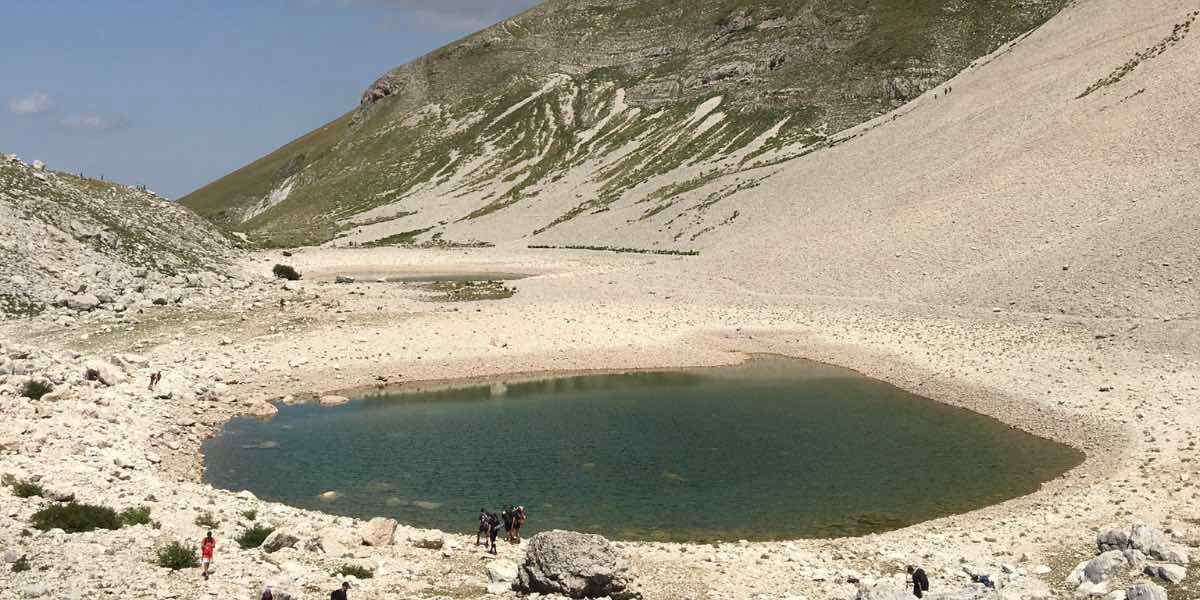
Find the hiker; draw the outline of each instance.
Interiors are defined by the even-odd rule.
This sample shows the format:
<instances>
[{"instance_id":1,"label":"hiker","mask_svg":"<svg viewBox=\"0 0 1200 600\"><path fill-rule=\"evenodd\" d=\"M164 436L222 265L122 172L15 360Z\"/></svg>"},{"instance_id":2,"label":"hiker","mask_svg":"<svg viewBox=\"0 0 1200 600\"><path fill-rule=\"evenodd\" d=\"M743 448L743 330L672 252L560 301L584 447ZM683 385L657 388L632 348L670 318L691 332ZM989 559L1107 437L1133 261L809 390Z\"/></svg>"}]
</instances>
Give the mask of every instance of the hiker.
<instances>
[{"instance_id":1,"label":"hiker","mask_svg":"<svg viewBox=\"0 0 1200 600\"><path fill-rule=\"evenodd\" d=\"M330 593L330 600L347 600L347 592L351 587L349 581L344 581L341 588L335 590Z\"/></svg>"},{"instance_id":2,"label":"hiker","mask_svg":"<svg viewBox=\"0 0 1200 600\"><path fill-rule=\"evenodd\" d=\"M270 585L267 585L261 595L259 600L274 600L272 588Z\"/></svg>"},{"instance_id":3,"label":"hiker","mask_svg":"<svg viewBox=\"0 0 1200 600\"><path fill-rule=\"evenodd\" d=\"M527 518L526 512L523 506L519 505L513 511L512 535L511 539L520 544L520 535L521 529Z\"/></svg>"},{"instance_id":4,"label":"hiker","mask_svg":"<svg viewBox=\"0 0 1200 600\"><path fill-rule=\"evenodd\" d=\"M489 528L490 520L485 508L481 508L479 515L479 528L477 533L476 546L480 545L480 537L489 535ZM486 539L483 540L486 546Z\"/></svg>"},{"instance_id":5,"label":"hiker","mask_svg":"<svg viewBox=\"0 0 1200 600\"><path fill-rule=\"evenodd\" d=\"M507 505L501 515L506 534L506 540L511 542L513 538L513 523L514 511L512 505Z\"/></svg>"},{"instance_id":6,"label":"hiker","mask_svg":"<svg viewBox=\"0 0 1200 600\"><path fill-rule=\"evenodd\" d=\"M910 582L913 586L913 594L918 598L922 598L924 592L930 591L929 581L925 572L922 568L916 567L912 565L908 565L906 570L910 578Z\"/></svg>"},{"instance_id":7,"label":"hiker","mask_svg":"<svg viewBox=\"0 0 1200 600\"><path fill-rule=\"evenodd\" d=\"M150 375L149 390L153 390L157 384L161 381L162 376L161 371L157 371Z\"/></svg>"},{"instance_id":8,"label":"hiker","mask_svg":"<svg viewBox=\"0 0 1200 600\"><path fill-rule=\"evenodd\" d=\"M202 574L206 581L209 576L209 571L216 543L211 531L209 531L201 544L201 554L202 558L201 562L203 571Z\"/></svg>"},{"instance_id":9,"label":"hiker","mask_svg":"<svg viewBox=\"0 0 1200 600\"><path fill-rule=\"evenodd\" d=\"M489 524L489 532L490 548L489 552L495 556L498 552L496 542L499 530L502 522L499 516L495 513L488 514Z\"/></svg>"}]
</instances>

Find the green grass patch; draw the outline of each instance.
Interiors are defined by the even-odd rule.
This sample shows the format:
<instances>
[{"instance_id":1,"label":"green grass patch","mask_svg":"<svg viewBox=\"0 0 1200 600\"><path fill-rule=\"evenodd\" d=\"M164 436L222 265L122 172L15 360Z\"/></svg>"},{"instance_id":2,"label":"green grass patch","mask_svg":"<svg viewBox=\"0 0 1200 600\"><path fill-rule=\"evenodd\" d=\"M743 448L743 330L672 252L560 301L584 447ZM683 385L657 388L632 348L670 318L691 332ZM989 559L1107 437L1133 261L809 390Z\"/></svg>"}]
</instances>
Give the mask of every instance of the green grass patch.
<instances>
[{"instance_id":1,"label":"green grass patch","mask_svg":"<svg viewBox=\"0 0 1200 600\"><path fill-rule=\"evenodd\" d=\"M151 523L150 515L152 509L148 506L126 508L119 516L123 525L127 526L146 525Z\"/></svg>"},{"instance_id":2,"label":"green grass patch","mask_svg":"<svg viewBox=\"0 0 1200 600\"><path fill-rule=\"evenodd\" d=\"M156 553L156 564L160 567L175 570L194 568L199 566L198 554L196 547L185 545L177 541L171 543L159 548Z\"/></svg>"},{"instance_id":3,"label":"green grass patch","mask_svg":"<svg viewBox=\"0 0 1200 600\"><path fill-rule=\"evenodd\" d=\"M285 279L289 281L295 281L301 279L301 274L296 269L289 265L277 264L272 267L272 272L275 277L279 279Z\"/></svg>"},{"instance_id":4,"label":"green grass patch","mask_svg":"<svg viewBox=\"0 0 1200 600\"><path fill-rule=\"evenodd\" d=\"M249 521L255 521L257 516L257 511L252 509L241 512L242 517Z\"/></svg>"},{"instance_id":5,"label":"green grass patch","mask_svg":"<svg viewBox=\"0 0 1200 600\"><path fill-rule=\"evenodd\" d=\"M47 382L38 380L29 380L21 387L21 395L32 400L39 400L47 394L53 391L53 386Z\"/></svg>"},{"instance_id":6,"label":"green grass patch","mask_svg":"<svg viewBox=\"0 0 1200 600\"><path fill-rule=\"evenodd\" d=\"M264 540L276 529L266 525L257 524L247 529L235 539L242 549L250 549L260 547Z\"/></svg>"},{"instance_id":7,"label":"green grass patch","mask_svg":"<svg viewBox=\"0 0 1200 600\"><path fill-rule=\"evenodd\" d=\"M336 577L354 577L358 579L369 579L373 577L374 573L372 569L357 565L346 564L333 571L332 575Z\"/></svg>"},{"instance_id":8,"label":"green grass patch","mask_svg":"<svg viewBox=\"0 0 1200 600\"><path fill-rule=\"evenodd\" d=\"M215 529L219 526L219 522L211 512L205 511L197 516L194 522L196 525L208 529Z\"/></svg>"},{"instance_id":9,"label":"green grass patch","mask_svg":"<svg viewBox=\"0 0 1200 600\"><path fill-rule=\"evenodd\" d=\"M115 530L121 528L121 520L116 511L109 507L71 502L67 504L54 504L35 513L31 519L31 523L34 528L43 531L54 529L60 529L68 533L90 532L99 529Z\"/></svg>"},{"instance_id":10,"label":"green grass patch","mask_svg":"<svg viewBox=\"0 0 1200 600\"><path fill-rule=\"evenodd\" d=\"M40 484L30 481L14 481L11 484L13 495L20 498L41 497L45 496L45 490Z\"/></svg>"}]
</instances>

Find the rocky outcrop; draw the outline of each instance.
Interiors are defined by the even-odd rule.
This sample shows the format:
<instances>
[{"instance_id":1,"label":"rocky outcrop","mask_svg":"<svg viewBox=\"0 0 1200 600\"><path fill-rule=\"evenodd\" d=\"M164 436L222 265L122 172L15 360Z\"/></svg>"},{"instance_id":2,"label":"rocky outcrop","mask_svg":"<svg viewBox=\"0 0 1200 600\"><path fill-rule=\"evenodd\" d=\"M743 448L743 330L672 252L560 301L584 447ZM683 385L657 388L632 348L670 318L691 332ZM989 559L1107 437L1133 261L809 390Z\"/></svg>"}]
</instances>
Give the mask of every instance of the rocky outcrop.
<instances>
[{"instance_id":1,"label":"rocky outcrop","mask_svg":"<svg viewBox=\"0 0 1200 600\"><path fill-rule=\"evenodd\" d=\"M1114 550L1137 550L1152 558L1165 562L1187 565L1190 560L1186 547L1173 541L1162 531L1141 522L1134 522L1128 528L1110 527L1097 534L1097 546L1101 551Z\"/></svg>"},{"instance_id":2,"label":"rocky outcrop","mask_svg":"<svg viewBox=\"0 0 1200 600\"><path fill-rule=\"evenodd\" d=\"M518 572L518 588L525 592L563 595L573 598L598 598L607 596L616 599L641 597L631 590L629 566L623 555L607 540L600 535L554 530L540 533L530 539L525 559Z\"/></svg>"}]
</instances>

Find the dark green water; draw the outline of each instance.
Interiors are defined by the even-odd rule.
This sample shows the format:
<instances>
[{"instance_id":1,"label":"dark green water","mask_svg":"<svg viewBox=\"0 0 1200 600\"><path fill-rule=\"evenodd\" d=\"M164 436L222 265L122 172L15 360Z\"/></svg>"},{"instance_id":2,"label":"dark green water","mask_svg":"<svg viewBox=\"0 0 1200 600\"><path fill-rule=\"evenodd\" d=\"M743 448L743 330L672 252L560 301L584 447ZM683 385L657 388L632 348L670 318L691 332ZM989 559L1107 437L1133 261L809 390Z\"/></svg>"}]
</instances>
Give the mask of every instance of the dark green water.
<instances>
[{"instance_id":1,"label":"dark green water","mask_svg":"<svg viewBox=\"0 0 1200 600\"><path fill-rule=\"evenodd\" d=\"M478 508L522 503L530 513L527 534L552 527L597 532L613 538L697 541L847 536L880 531L989 505L1030 492L1079 463L1083 457L1072 449L1007 427L995 420L919 397L849 371L804 361L762 358L738 367L613 375L591 375L503 385L480 385L428 392L373 394L339 407L284 406L272 420L236 419L204 446L209 483L232 490L248 489L265 499L359 517L391 516L407 524L473 533ZM340 498L325 503L317 495L335 489Z\"/></svg>"}]
</instances>

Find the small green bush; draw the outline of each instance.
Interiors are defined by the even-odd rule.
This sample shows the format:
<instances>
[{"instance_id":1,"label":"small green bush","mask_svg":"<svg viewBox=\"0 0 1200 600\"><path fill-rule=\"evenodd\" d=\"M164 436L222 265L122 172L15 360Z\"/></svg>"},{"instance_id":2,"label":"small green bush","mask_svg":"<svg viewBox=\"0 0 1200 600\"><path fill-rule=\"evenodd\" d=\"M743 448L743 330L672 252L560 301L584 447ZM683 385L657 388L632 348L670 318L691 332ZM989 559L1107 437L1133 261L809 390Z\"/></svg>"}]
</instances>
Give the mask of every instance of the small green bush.
<instances>
[{"instance_id":1,"label":"small green bush","mask_svg":"<svg viewBox=\"0 0 1200 600\"><path fill-rule=\"evenodd\" d=\"M125 510L120 513L121 522L126 526L130 526L150 524L151 520L150 518L151 508L147 506L136 507L132 507Z\"/></svg>"},{"instance_id":2,"label":"small green bush","mask_svg":"<svg viewBox=\"0 0 1200 600\"><path fill-rule=\"evenodd\" d=\"M28 559L24 554L20 558L13 563L11 568L12 572L17 573L31 570L31 565Z\"/></svg>"},{"instance_id":3,"label":"small green bush","mask_svg":"<svg viewBox=\"0 0 1200 600\"><path fill-rule=\"evenodd\" d=\"M195 522L196 525L207 529L215 529L220 524L211 513L206 511L196 517Z\"/></svg>"},{"instance_id":4,"label":"small green bush","mask_svg":"<svg viewBox=\"0 0 1200 600\"><path fill-rule=\"evenodd\" d=\"M252 509L248 510L242 512L241 514L246 520L251 521L256 521L257 511Z\"/></svg>"},{"instance_id":5,"label":"small green bush","mask_svg":"<svg viewBox=\"0 0 1200 600\"><path fill-rule=\"evenodd\" d=\"M302 275L289 265L277 264L271 269L275 277L281 279L286 279L290 281L300 280Z\"/></svg>"},{"instance_id":6,"label":"small green bush","mask_svg":"<svg viewBox=\"0 0 1200 600\"><path fill-rule=\"evenodd\" d=\"M346 564L347 565L343 565L333 572L334 576L342 577L349 576L361 579L368 579L373 577L373 570L362 566Z\"/></svg>"},{"instance_id":7,"label":"small green bush","mask_svg":"<svg viewBox=\"0 0 1200 600\"><path fill-rule=\"evenodd\" d=\"M247 529L235 539L242 549L251 549L259 547L263 542L274 530L274 528L266 525L257 524Z\"/></svg>"},{"instance_id":8,"label":"small green bush","mask_svg":"<svg viewBox=\"0 0 1200 600\"><path fill-rule=\"evenodd\" d=\"M35 482L27 481L12 481L11 485L14 495L20 498L41 497L45 497L45 491L43 487Z\"/></svg>"},{"instance_id":9,"label":"small green bush","mask_svg":"<svg viewBox=\"0 0 1200 600\"><path fill-rule=\"evenodd\" d=\"M45 395L53 390L53 386L47 382L36 380L30 380L24 384L21 391L21 395L32 400L39 400Z\"/></svg>"},{"instance_id":10,"label":"small green bush","mask_svg":"<svg viewBox=\"0 0 1200 600\"><path fill-rule=\"evenodd\" d=\"M31 519L31 524L37 529L44 531L58 528L68 533L88 532L98 529L106 529L113 530L121 528L121 520L116 511L108 507L71 502L67 504L54 504L35 513Z\"/></svg>"},{"instance_id":11,"label":"small green bush","mask_svg":"<svg viewBox=\"0 0 1200 600\"><path fill-rule=\"evenodd\" d=\"M173 570L177 570L189 568L193 568L198 566L198 554L196 548L190 546L186 546L177 541L161 547L157 551L157 563L159 567L167 568Z\"/></svg>"}]
</instances>

